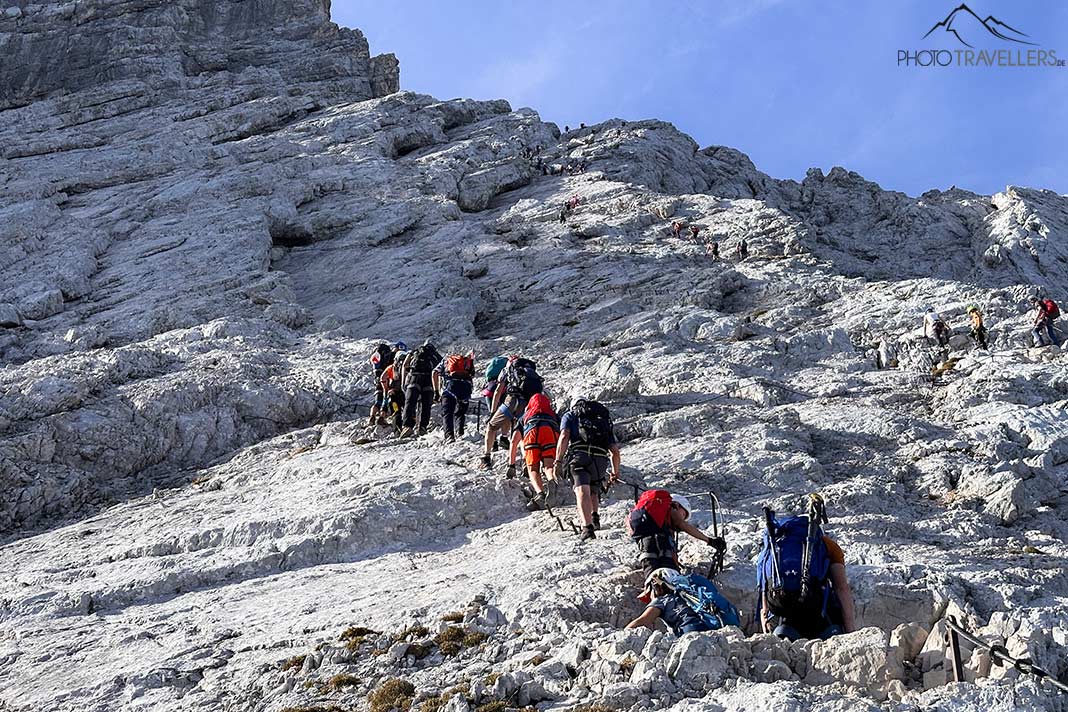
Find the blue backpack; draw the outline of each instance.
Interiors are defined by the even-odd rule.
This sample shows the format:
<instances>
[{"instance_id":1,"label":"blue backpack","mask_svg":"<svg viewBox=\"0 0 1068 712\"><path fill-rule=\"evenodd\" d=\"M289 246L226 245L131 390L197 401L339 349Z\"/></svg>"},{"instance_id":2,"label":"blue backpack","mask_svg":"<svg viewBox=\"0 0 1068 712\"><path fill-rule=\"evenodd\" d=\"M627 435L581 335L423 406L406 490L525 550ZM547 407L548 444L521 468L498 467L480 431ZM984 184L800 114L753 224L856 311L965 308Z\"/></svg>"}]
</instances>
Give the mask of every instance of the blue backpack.
<instances>
[{"instance_id":1,"label":"blue backpack","mask_svg":"<svg viewBox=\"0 0 1068 712\"><path fill-rule=\"evenodd\" d=\"M488 383L495 382L500 374L508 364L508 358L505 356L497 356L488 363L485 373L485 378Z\"/></svg>"},{"instance_id":2,"label":"blue backpack","mask_svg":"<svg viewBox=\"0 0 1068 712\"><path fill-rule=\"evenodd\" d=\"M728 625L740 626L740 616L735 606L722 595L711 581L698 574L684 575L680 573L674 573L663 580L666 587L674 592L685 603L698 614L710 630L717 630Z\"/></svg>"},{"instance_id":3,"label":"blue backpack","mask_svg":"<svg viewBox=\"0 0 1068 712\"><path fill-rule=\"evenodd\" d=\"M780 521L769 514L768 525L764 533L762 549L757 560L757 586L767 599L769 611L775 615L790 619L798 617L825 616L830 590L828 579L831 563L821 527L815 526L813 536L809 538L809 516L792 516ZM805 572L806 548L808 565Z\"/></svg>"}]
</instances>

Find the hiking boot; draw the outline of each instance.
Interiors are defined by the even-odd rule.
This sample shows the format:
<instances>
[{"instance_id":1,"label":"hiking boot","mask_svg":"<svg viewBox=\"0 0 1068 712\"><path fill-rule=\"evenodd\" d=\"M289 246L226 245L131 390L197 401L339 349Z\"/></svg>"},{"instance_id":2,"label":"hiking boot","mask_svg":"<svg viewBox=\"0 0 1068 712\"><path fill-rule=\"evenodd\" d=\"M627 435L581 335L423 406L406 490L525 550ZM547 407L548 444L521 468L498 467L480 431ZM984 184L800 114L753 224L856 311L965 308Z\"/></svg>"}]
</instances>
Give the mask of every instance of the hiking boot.
<instances>
[{"instance_id":1,"label":"hiking boot","mask_svg":"<svg viewBox=\"0 0 1068 712\"><path fill-rule=\"evenodd\" d=\"M492 470L492 460L490 454L485 454L480 458L480 462L483 469L488 470Z\"/></svg>"},{"instance_id":2,"label":"hiking boot","mask_svg":"<svg viewBox=\"0 0 1068 712\"><path fill-rule=\"evenodd\" d=\"M531 512L535 512L544 508L546 497L545 492L538 492L530 499L527 505L527 510Z\"/></svg>"},{"instance_id":3,"label":"hiking boot","mask_svg":"<svg viewBox=\"0 0 1068 712\"><path fill-rule=\"evenodd\" d=\"M509 465L506 471L506 478L511 479L515 478L516 474L516 466L514 463Z\"/></svg>"},{"instance_id":4,"label":"hiking boot","mask_svg":"<svg viewBox=\"0 0 1068 712\"><path fill-rule=\"evenodd\" d=\"M400 432L398 437L402 439L407 438L412 436L414 429L411 427L404 427Z\"/></svg>"},{"instance_id":5,"label":"hiking boot","mask_svg":"<svg viewBox=\"0 0 1068 712\"><path fill-rule=\"evenodd\" d=\"M583 530L580 536L580 541L584 541L594 539L596 538L595 530L593 525L586 525Z\"/></svg>"},{"instance_id":6,"label":"hiking boot","mask_svg":"<svg viewBox=\"0 0 1068 712\"><path fill-rule=\"evenodd\" d=\"M453 434L449 433L445 433L443 436L443 443L454 443L456 438Z\"/></svg>"},{"instance_id":7,"label":"hiking boot","mask_svg":"<svg viewBox=\"0 0 1068 712\"><path fill-rule=\"evenodd\" d=\"M424 436L427 432L427 428L421 426L418 430L418 436L420 437Z\"/></svg>"},{"instance_id":8,"label":"hiking boot","mask_svg":"<svg viewBox=\"0 0 1068 712\"><path fill-rule=\"evenodd\" d=\"M376 416L372 415L370 415L368 421L368 425L375 425L376 421Z\"/></svg>"},{"instance_id":9,"label":"hiking boot","mask_svg":"<svg viewBox=\"0 0 1068 712\"><path fill-rule=\"evenodd\" d=\"M592 520L593 526L595 530L601 530L601 524L599 514L598 512L592 512Z\"/></svg>"}]
</instances>

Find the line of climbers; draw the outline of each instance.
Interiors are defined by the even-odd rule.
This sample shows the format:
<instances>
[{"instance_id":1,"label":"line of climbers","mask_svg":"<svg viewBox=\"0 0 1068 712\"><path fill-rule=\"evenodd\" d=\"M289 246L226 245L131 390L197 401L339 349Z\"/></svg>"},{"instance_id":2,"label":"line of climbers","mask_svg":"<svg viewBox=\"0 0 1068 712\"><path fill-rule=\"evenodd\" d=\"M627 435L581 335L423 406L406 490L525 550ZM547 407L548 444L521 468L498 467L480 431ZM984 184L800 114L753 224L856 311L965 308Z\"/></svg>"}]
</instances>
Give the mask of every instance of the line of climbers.
<instances>
[{"instance_id":1,"label":"line of climbers","mask_svg":"<svg viewBox=\"0 0 1068 712\"><path fill-rule=\"evenodd\" d=\"M620 454L608 409L592 398L579 397L559 416L544 389L544 382L532 360L514 355L492 358L486 369L482 396L491 416L487 425L481 467L492 470L492 453L502 447L508 450L507 478L515 478L517 457L521 449L529 483L527 509L534 512L547 507L546 480L561 481L566 476L572 484L581 521L580 540L594 539L600 526L600 496L619 478ZM404 343L379 344L370 357L377 395L370 416L370 425L391 426L400 439L427 433L433 405L440 402L444 442L453 442L464 435L467 413L472 398L475 367L473 353L441 355L429 340L409 353Z\"/></svg>"},{"instance_id":2,"label":"line of climbers","mask_svg":"<svg viewBox=\"0 0 1068 712\"><path fill-rule=\"evenodd\" d=\"M1030 302L1035 311L1031 330L1032 345L1039 347L1058 344L1054 323L1060 316L1059 307L1053 299L1035 296L1031 298ZM923 333L925 338L934 341L940 348L948 347L952 334L952 329L946 320L932 307L928 307L923 318ZM971 325L970 336L979 348L989 349L988 331L982 312L976 304L968 304L965 309Z\"/></svg>"},{"instance_id":3,"label":"line of climbers","mask_svg":"<svg viewBox=\"0 0 1068 712\"><path fill-rule=\"evenodd\" d=\"M703 228L694 224L687 225L680 221L671 221L670 229L671 235L676 239L681 239L685 228L690 240L699 245L703 243L699 236ZM735 245L735 259L740 262L746 260L749 256L749 250L747 241L743 236ZM718 261L720 257L720 245L713 235L705 245L706 253L714 261ZM662 216L659 212L658 216Z\"/></svg>"},{"instance_id":4,"label":"line of climbers","mask_svg":"<svg viewBox=\"0 0 1068 712\"><path fill-rule=\"evenodd\" d=\"M527 510L549 509L545 480L560 481L566 476L572 486L581 523L580 540L594 539L601 526L599 511L601 497L620 478L621 454L608 408L590 397L578 397L561 415L555 411L534 361L515 355L492 358L485 369L485 384L481 393L490 411L480 466L492 470L494 450L507 449L506 477L515 478L520 450L529 480ZM760 629L791 639L830 636L855 629L854 607L842 550L821 528L827 519L822 498L812 494L806 515L779 518L765 507L763 546L757 561ZM711 580L695 572L683 575L678 556L681 532L708 544L715 551L709 577L721 570L727 542L715 531L711 537L689 521L692 508L688 497L653 488L638 497L626 524L637 549L645 583L640 599L649 605L628 627L653 626L658 618L678 634L742 624L736 607L718 592ZM376 400L371 413L371 424L390 425L401 438L428 431L432 404L440 402L445 443L463 435L476 372L473 353L441 355L429 340L408 353L404 343L379 344L369 359L375 376Z\"/></svg>"}]
</instances>

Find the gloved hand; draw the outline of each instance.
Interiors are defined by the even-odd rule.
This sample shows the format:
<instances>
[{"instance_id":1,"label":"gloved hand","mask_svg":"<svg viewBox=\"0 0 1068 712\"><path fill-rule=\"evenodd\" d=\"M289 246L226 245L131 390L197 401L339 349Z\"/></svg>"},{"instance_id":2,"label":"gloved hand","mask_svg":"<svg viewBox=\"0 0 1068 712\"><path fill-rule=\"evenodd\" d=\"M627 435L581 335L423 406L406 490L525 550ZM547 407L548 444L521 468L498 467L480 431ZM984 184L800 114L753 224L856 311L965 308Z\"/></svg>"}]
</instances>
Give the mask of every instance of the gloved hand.
<instances>
[{"instance_id":1,"label":"gloved hand","mask_svg":"<svg viewBox=\"0 0 1068 712\"><path fill-rule=\"evenodd\" d=\"M709 546L713 548L719 552L726 552L726 545L725 540L721 537L711 537L708 542Z\"/></svg>"},{"instance_id":2,"label":"gloved hand","mask_svg":"<svg viewBox=\"0 0 1068 712\"><path fill-rule=\"evenodd\" d=\"M557 480L561 479L563 472L563 463L559 460L555 462L554 466L552 479Z\"/></svg>"},{"instance_id":3,"label":"gloved hand","mask_svg":"<svg viewBox=\"0 0 1068 712\"><path fill-rule=\"evenodd\" d=\"M440 393L436 392L435 393L433 397L433 403L438 405L439 401L440 403L441 397Z\"/></svg>"},{"instance_id":4,"label":"gloved hand","mask_svg":"<svg viewBox=\"0 0 1068 712\"><path fill-rule=\"evenodd\" d=\"M515 463L508 465L506 472L506 478L511 479L515 477L517 469Z\"/></svg>"}]
</instances>

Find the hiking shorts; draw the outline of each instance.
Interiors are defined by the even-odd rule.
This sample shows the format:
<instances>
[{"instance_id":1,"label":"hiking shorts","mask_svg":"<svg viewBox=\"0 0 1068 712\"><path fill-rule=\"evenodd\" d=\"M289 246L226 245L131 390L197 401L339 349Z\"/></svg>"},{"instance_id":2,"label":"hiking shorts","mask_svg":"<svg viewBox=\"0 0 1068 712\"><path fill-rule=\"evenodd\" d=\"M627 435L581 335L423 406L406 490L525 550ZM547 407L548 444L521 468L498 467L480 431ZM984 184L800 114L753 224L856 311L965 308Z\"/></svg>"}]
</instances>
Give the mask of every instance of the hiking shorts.
<instances>
[{"instance_id":1,"label":"hiking shorts","mask_svg":"<svg viewBox=\"0 0 1068 712\"><path fill-rule=\"evenodd\" d=\"M521 412L520 403L512 396L508 396L501 404L488 423L489 427L503 432L506 428L510 431L513 428L517 421L514 413Z\"/></svg>"},{"instance_id":2,"label":"hiking shorts","mask_svg":"<svg viewBox=\"0 0 1068 712\"><path fill-rule=\"evenodd\" d=\"M557 431L549 425L536 425L523 436L523 447L524 455L528 468L533 469L540 466L543 460L555 460L556 454Z\"/></svg>"},{"instance_id":3,"label":"hiking shorts","mask_svg":"<svg viewBox=\"0 0 1068 712\"><path fill-rule=\"evenodd\" d=\"M385 392L381 383L381 382L376 380L375 387L375 401L376 407L381 408L386 406Z\"/></svg>"},{"instance_id":4,"label":"hiking shorts","mask_svg":"<svg viewBox=\"0 0 1068 712\"><path fill-rule=\"evenodd\" d=\"M591 454L583 451L573 451L568 458L567 468L574 487L583 486L589 486L595 489L599 489L607 474L610 464L609 457Z\"/></svg>"}]
</instances>

